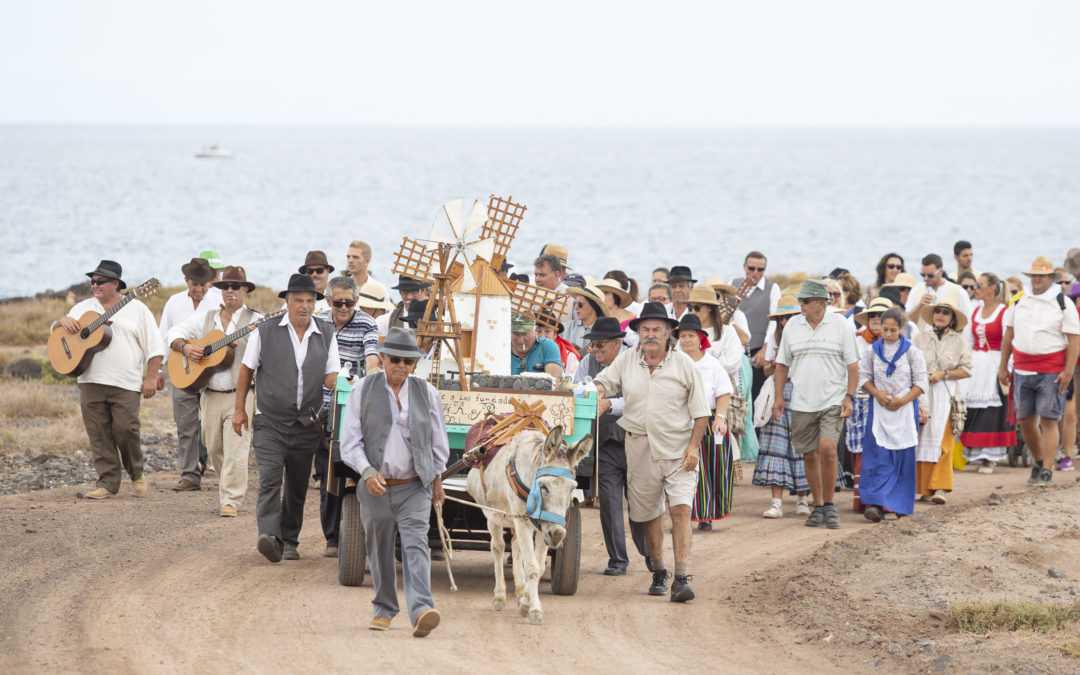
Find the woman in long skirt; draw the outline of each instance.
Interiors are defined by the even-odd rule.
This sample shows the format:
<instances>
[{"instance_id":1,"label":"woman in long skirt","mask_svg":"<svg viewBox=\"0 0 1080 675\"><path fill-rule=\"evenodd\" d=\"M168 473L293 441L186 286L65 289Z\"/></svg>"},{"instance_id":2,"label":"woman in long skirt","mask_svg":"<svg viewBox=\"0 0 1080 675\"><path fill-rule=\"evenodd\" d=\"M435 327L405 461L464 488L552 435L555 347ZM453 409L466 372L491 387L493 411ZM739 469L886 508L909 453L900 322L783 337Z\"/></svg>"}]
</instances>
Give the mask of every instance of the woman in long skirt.
<instances>
[{"instance_id":1,"label":"woman in long skirt","mask_svg":"<svg viewBox=\"0 0 1080 675\"><path fill-rule=\"evenodd\" d=\"M860 387L872 397L868 407L862 444L862 468L861 499L865 507L864 516L872 522L880 522L886 513L909 515L914 512L916 473L916 447L919 438L916 399L929 388L926 365L922 352L901 334L905 319L901 308L891 308L881 316L882 336L860 358Z\"/></svg>"},{"instance_id":2,"label":"woman in long skirt","mask_svg":"<svg viewBox=\"0 0 1080 675\"><path fill-rule=\"evenodd\" d=\"M1007 400L997 380L1001 346L1004 332L1003 319L1006 309L1004 283L994 274L984 273L979 276L975 294L981 303L972 314L970 326L964 333L972 353L972 377L968 383L965 399L967 414L965 425L960 439L963 445L966 461L978 464L978 473L991 474L997 463L1006 460L1008 448L1016 443L1015 426L1009 423Z\"/></svg>"},{"instance_id":3,"label":"woman in long skirt","mask_svg":"<svg viewBox=\"0 0 1080 675\"><path fill-rule=\"evenodd\" d=\"M727 517L732 509L734 481L734 463L728 438L727 419L727 410L733 389L730 378L720 361L707 352L709 345L707 334L701 327L700 319L692 313L685 313L676 331L680 349L694 361L695 368L701 377L706 397L712 409L710 420L703 438L700 453L698 487L692 506L692 520L698 523L699 530L712 530L712 522Z\"/></svg>"},{"instance_id":4,"label":"woman in long skirt","mask_svg":"<svg viewBox=\"0 0 1080 675\"><path fill-rule=\"evenodd\" d=\"M848 451L852 456L853 492L853 509L857 512L862 512L862 504L860 498L860 482L863 438L866 426L866 420L870 405L870 397L865 390L860 388L854 397L851 415L846 423L846 443ZM861 327L856 334L856 350L860 360L869 352L874 341L881 337L881 317L884 312L894 306L888 298L880 297L874 299L866 309L854 316L855 322Z\"/></svg>"},{"instance_id":5,"label":"woman in long skirt","mask_svg":"<svg viewBox=\"0 0 1080 675\"><path fill-rule=\"evenodd\" d=\"M759 433L760 442L752 484L772 489L770 506L763 514L764 518L775 519L783 517L783 495L785 491L796 496L796 514L809 515L811 511L808 500L810 489L806 478L804 458L793 450L790 440L790 407L786 405L780 421L772 419L771 414ZM785 294L778 302L776 310L769 315L775 322L775 331L765 345L765 373L771 376L774 366L778 344L784 328L791 317L800 314L801 310L794 296ZM783 393L786 404L790 403L793 387L790 379L785 385Z\"/></svg>"},{"instance_id":6,"label":"woman in long skirt","mask_svg":"<svg viewBox=\"0 0 1080 675\"><path fill-rule=\"evenodd\" d=\"M958 443L952 431L951 408L952 398L957 395L955 381L969 377L971 370L971 352L961 334L968 320L959 312L957 301L950 297L945 297L924 308L922 318L931 327L915 337L915 343L923 352L928 372L929 391L920 400L920 407L927 406L928 419L921 431L916 454L917 464L916 469L917 493L922 501L930 501L936 504L945 504L953 486L953 452Z\"/></svg>"}]
</instances>

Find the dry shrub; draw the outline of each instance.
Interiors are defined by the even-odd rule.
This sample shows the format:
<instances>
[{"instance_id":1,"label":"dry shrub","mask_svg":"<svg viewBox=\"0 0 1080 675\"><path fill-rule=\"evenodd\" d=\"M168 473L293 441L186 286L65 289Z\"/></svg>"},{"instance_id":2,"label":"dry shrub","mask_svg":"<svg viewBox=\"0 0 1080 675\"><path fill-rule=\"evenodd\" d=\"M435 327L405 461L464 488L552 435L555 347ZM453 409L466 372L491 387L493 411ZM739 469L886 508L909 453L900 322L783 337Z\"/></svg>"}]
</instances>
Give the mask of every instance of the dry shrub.
<instances>
[{"instance_id":1,"label":"dry shrub","mask_svg":"<svg viewBox=\"0 0 1080 675\"><path fill-rule=\"evenodd\" d=\"M1064 627L1067 624L1080 620L1080 602L1069 605L1048 604L1026 601L961 602L949 608L949 624L951 628L965 632L983 634L996 630L1016 631L1021 630L1030 630L1043 632Z\"/></svg>"},{"instance_id":2,"label":"dry shrub","mask_svg":"<svg viewBox=\"0 0 1080 675\"><path fill-rule=\"evenodd\" d=\"M67 312L68 307L64 301L57 299L16 301L0 304L0 345L13 346L29 346L46 344L48 338L51 324Z\"/></svg>"},{"instance_id":3,"label":"dry shrub","mask_svg":"<svg viewBox=\"0 0 1080 675\"><path fill-rule=\"evenodd\" d=\"M78 409L77 403L68 391L60 387L52 387L43 383L12 380L3 380L0 384L0 419L9 420L26 420L34 418L54 419L65 416L71 413L73 406Z\"/></svg>"},{"instance_id":4,"label":"dry shrub","mask_svg":"<svg viewBox=\"0 0 1080 675\"><path fill-rule=\"evenodd\" d=\"M0 453L30 452L35 455L44 454L66 455L81 450L88 450L90 445L76 405L73 414L54 419L43 419L39 418L26 422L0 426Z\"/></svg>"}]
</instances>

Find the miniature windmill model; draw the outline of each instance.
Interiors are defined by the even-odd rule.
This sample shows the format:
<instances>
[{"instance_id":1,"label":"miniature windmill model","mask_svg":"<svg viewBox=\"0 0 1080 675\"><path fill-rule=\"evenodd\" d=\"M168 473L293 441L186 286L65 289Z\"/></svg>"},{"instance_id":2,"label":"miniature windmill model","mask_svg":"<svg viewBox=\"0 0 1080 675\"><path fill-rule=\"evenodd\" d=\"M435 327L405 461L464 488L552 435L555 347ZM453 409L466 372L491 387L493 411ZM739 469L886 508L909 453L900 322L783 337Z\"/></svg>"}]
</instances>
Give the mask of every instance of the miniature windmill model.
<instances>
[{"instance_id":1,"label":"miniature windmill model","mask_svg":"<svg viewBox=\"0 0 1080 675\"><path fill-rule=\"evenodd\" d=\"M490 237L495 243L493 256L490 260L491 266L497 271L501 269L527 208L525 205L512 202L512 195L505 198L490 194L487 210L487 217L481 236L486 239Z\"/></svg>"},{"instance_id":2,"label":"miniature windmill model","mask_svg":"<svg viewBox=\"0 0 1080 675\"><path fill-rule=\"evenodd\" d=\"M517 281L512 288L511 302L512 310L515 314L521 314L532 318L539 324L547 328L558 330L559 318L564 316L567 311L568 296L553 290Z\"/></svg>"}]
</instances>

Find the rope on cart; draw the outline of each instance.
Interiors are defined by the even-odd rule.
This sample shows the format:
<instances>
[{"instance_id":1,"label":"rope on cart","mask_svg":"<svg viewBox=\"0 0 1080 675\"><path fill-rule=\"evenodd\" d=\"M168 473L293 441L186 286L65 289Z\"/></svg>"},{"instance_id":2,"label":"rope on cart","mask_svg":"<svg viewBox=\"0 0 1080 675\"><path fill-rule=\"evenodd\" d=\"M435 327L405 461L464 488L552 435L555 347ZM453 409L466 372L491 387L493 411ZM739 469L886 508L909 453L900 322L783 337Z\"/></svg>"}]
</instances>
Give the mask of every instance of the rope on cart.
<instances>
[{"instance_id":1,"label":"rope on cart","mask_svg":"<svg viewBox=\"0 0 1080 675\"><path fill-rule=\"evenodd\" d=\"M452 570L453 547L449 533L444 523L442 503L435 505L435 510L437 518L437 523L439 534L443 549L450 586L450 591L455 592L458 590Z\"/></svg>"}]
</instances>

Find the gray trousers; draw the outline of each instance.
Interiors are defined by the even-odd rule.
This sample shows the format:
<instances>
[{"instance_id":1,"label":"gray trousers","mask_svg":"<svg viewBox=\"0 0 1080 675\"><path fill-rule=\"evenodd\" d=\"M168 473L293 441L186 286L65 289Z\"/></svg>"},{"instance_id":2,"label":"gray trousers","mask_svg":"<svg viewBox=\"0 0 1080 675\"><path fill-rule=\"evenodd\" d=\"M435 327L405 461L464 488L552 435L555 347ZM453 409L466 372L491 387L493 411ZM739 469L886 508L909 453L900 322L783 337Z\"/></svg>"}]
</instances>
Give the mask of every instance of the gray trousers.
<instances>
[{"instance_id":1,"label":"gray trousers","mask_svg":"<svg viewBox=\"0 0 1080 675\"><path fill-rule=\"evenodd\" d=\"M259 476L259 490L256 509L258 533L274 536L286 543L297 545L303 519L303 512L315 448L319 446L320 425L315 425L306 429L295 423L285 426L272 423L258 413L253 420L253 444Z\"/></svg>"},{"instance_id":2,"label":"gray trousers","mask_svg":"<svg viewBox=\"0 0 1080 675\"><path fill-rule=\"evenodd\" d=\"M375 616L394 617L399 611L396 589L396 575L394 551L396 533L400 533L402 556L403 581L410 620L413 626L421 613L434 606L431 590L431 555L428 543L428 536L432 494L431 486L424 486L417 481L405 485L388 487L386 494L377 497L370 494L362 483L356 490L366 537L368 559L375 595L372 602Z\"/></svg>"},{"instance_id":3,"label":"gray trousers","mask_svg":"<svg viewBox=\"0 0 1080 675\"><path fill-rule=\"evenodd\" d=\"M200 396L175 387L170 384L172 403L174 418L177 427L178 445L178 462L181 473L181 478L186 479L197 485L201 485L201 475L198 469L198 464L200 457L201 435L201 425L199 416L200 402Z\"/></svg>"},{"instance_id":4,"label":"gray trousers","mask_svg":"<svg viewBox=\"0 0 1080 675\"><path fill-rule=\"evenodd\" d=\"M629 561L626 548L624 522L624 499L627 483L627 467L625 449L622 443L609 439L599 447L598 485L599 489L598 498L602 531L609 558L608 567L618 569L627 569ZM646 528L644 523L630 521L631 536L636 548L641 555L647 557Z\"/></svg>"}]
</instances>

